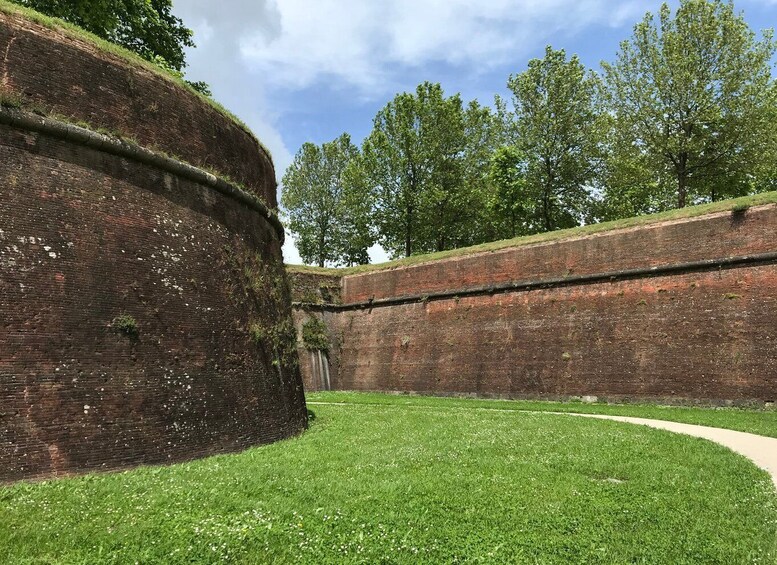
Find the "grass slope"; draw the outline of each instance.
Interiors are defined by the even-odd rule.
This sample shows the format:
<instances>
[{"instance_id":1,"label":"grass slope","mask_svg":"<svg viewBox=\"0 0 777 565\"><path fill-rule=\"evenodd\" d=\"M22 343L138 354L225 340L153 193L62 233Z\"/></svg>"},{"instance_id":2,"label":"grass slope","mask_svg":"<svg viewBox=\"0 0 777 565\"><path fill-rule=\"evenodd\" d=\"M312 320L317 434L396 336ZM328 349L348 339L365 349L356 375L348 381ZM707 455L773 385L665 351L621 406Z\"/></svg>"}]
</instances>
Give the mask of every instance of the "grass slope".
<instances>
[{"instance_id":1,"label":"grass slope","mask_svg":"<svg viewBox=\"0 0 777 565\"><path fill-rule=\"evenodd\" d=\"M663 212L560 230L486 243L474 246L433 253L417 255L383 263L363 265L346 268L324 268L309 266L288 264L287 269L292 272L320 274L332 274L344 276L397 268L480 253L493 252L505 249L578 237L614 230L648 225L661 222L691 218L713 213L735 211L743 214L750 207L777 203L777 190L728 200L720 201Z\"/></svg>"},{"instance_id":2,"label":"grass slope","mask_svg":"<svg viewBox=\"0 0 777 565\"><path fill-rule=\"evenodd\" d=\"M308 402L363 404L420 407L472 408L519 411L557 412L599 414L648 418L729 429L777 438L777 410L773 409L762 410L739 408L707 408L672 406L663 406L652 404L620 404L511 400L499 400L464 398L446 398L416 395L399 395L380 393L346 392L317 392L305 394Z\"/></svg>"},{"instance_id":3,"label":"grass slope","mask_svg":"<svg viewBox=\"0 0 777 565\"><path fill-rule=\"evenodd\" d=\"M453 401L435 400L435 406L377 405L317 405L311 429L299 438L247 451L169 467L145 468L119 474L97 475L0 489L0 563L421 563L774 563L777 501L770 479L746 460L711 442L625 424L511 411L465 410Z\"/></svg>"}]
</instances>

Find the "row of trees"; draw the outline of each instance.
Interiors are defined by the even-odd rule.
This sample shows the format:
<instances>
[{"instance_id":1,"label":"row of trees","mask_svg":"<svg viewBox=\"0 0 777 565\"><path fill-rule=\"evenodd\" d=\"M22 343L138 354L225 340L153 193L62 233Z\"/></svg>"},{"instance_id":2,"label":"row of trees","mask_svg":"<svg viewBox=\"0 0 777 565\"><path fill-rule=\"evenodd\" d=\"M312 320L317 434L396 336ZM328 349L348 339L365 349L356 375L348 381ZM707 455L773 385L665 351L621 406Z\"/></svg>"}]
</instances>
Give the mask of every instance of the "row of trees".
<instances>
[{"instance_id":1,"label":"row of trees","mask_svg":"<svg viewBox=\"0 0 777 565\"><path fill-rule=\"evenodd\" d=\"M509 77L510 102L497 97L493 109L473 101L465 105L458 94L447 98L439 84L422 83L414 93L399 94L376 114L373 130L358 149L346 134L321 146L305 143L284 176L282 202L304 262L347 265L368 262L367 248L377 241L394 257L446 249L498 239L653 212L771 189L775 181L777 87L770 74L775 44L769 31L759 40L730 2L719 0L682 0L674 15L666 4L656 15L648 13L600 75L586 69L576 57L548 47L543 58L530 61L526 71Z\"/></svg>"}]
</instances>

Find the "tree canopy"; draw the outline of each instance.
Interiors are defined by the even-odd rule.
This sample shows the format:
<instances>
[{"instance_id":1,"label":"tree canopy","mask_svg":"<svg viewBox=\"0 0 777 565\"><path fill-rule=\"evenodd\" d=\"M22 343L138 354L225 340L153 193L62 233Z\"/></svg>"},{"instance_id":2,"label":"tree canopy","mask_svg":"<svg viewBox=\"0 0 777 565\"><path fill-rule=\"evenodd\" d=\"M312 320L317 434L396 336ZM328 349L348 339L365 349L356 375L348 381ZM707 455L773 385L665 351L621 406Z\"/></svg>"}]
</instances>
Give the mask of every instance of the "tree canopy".
<instances>
[{"instance_id":1,"label":"tree canopy","mask_svg":"<svg viewBox=\"0 0 777 565\"><path fill-rule=\"evenodd\" d=\"M359 151L346 133L336 139L320 146L310 143L305 143L284 175L281 202L287 213L289 228L296 238L297 246L303 261L323 267L328 264L349 266L368 262L367 248L374 242L370 224L371 203L370 192L364 182L359 161Z\"/></svg>"},{"instance_id":2,"label":"tree canopy","mask_svg":"<svg viewBox=\"0 0 777 565\"><path fill-rule=\"evenodd\" d=\"M670 185L678 208L695 202L747 194L774 129L774 90L771 77L771 59L776 49L769 30L760 41L731 3L720 0L682 0L674 16L668 4L662 4L657 17L649 13L635 26L632 38L623 42L614 64L604 64L607 104L613 116L613 157L630 165L636 183L620 183L616 177L608 188L618 198L623 196L623 190L637 190L630 195L644 199L655 193L660 201L665 198L663 187Z\"/></svg>"},{"instance_id":3,"label":"tree canopy","mask_svg":"<svg viewBox=\"0 0 777 565\"><path fill-rule=\"evenodd\" d=\"M360 156L350 161L348 185L369 198L355 201L360 208L352 216L368 223L384 248L394 257L441 250L605 220L612 220L777 188L777 84L770 73L777 48L770 29L757 36L728 0L681 0L674 11L666 4L637 23L630 38L622 42L613 63L602 63L602 74L586 69L577 56L547 46L543 57L529 61L525 71L509 76L510 102L497 96L492 109L473 100L465 105L460 95L446 96L440 84L424 82L413 92L398 93L376 116Z\"/></svg>"},{"instance_id":4,"label":"tree canopy","mask_svg":"<svg viewBox=\"0 0 777 565\"><path fill-rule=\"evenodd\" d=\"M591 184L595 174L594 165L600 138L595 101L597 86L596 77L588 72L576 56L567 59L565 51L547 47L543 58L530 60L527 71L509 78L508 85L513 94L516 147L523 157L525 213L529 216L525 219L531 232L553 230L578 225L586 212L589 196L587 187Z\"/></svg>"}]
</instances>

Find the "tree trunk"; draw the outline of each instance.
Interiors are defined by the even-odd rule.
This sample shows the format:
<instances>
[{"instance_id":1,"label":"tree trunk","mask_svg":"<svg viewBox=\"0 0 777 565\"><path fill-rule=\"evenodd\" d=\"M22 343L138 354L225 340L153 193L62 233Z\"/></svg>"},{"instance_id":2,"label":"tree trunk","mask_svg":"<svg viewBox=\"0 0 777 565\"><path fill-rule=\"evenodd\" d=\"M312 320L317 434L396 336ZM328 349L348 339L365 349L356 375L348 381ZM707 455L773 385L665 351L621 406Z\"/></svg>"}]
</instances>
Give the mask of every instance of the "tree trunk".
<instances>
[{"instance_id":1,"label":"tree trunk","mask_svg":"<svg viewBox=\"0 0 777 565\"><path fill-rule=\"evenodd\" d=\"M553 183L553 168L549 157L544 158L546 169L547 179L543 195L543 214L545 231L548 232L552 230L552 223L550 215L550 199Z\"/></svg>"},{"instance_id":2,"label":"tree trunk","mask_svg":"<svg viewBox=\"0 0 777 565\"><path fill-rule=\"evenodd\" d=\"M406 218L405 233L405 256L408 257L412 254L412 228L413 210L412 206L408 206L406 210L407 220Z\"/></svg>"},{"instance_id":3,"label":"tree trunk","mask_svg":"<svg viewBox=\"0 0 777 565\"><path fill-rule=\"evenodd\" d=\"M322 228L319 238L318 266L322 268L325 266L325 259L326 255L325 244L325 236L324 231Z\"/></svg>"},{"instance_id":4,"label":"tree trunk","mask_svg":"<svg viewBox=\"0 0 777 565\"><path fill-rule=\"evenodd\" d=\"M687 167L688 155L687 153L680 153L677 171L678 181L678 208L682 208L686 207L687 203L688 177Z\"/></svg>"}]
</instances>

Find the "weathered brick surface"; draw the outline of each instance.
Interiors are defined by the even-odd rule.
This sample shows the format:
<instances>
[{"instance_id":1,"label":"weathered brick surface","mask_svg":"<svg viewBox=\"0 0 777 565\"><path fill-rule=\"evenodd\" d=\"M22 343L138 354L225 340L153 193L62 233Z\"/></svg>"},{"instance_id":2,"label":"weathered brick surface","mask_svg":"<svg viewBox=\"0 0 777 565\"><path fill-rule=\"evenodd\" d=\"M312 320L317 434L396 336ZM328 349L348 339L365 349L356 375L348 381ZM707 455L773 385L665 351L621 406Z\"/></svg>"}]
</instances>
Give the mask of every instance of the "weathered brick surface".
<instances>
[{"instance_id":1,"label":"weathered brick surface","mask_svg":"<svg viewBox=\"0 0 777 565\"><path fill-rule=\"evenodd\" d=\"M0 481L179 460L240 449L299 433L307 421L297 362L288 356L276 365L274 347L251 340L250 325L290 323L289 293L279 272L281 257L277 234L259 213L215 191L149 167L52 138L3 126L0 130ZM125 313L136 319L139 335L136 340L112 329L112 320Z\"/></svg>"},{"instance_id":2,"label":"weathered brick surface","mask_svg":"<svg viewBox=\"0 0 777 565\"><path fill-rule=\"evenodd\" d=\"M775 400L777 389L777 267L758 267L709 273L508 294L426 302L339 314L338 327L346 333L334 388L348 390L379 390L533 397L596 396L686 400Z\"/></svg>"},{"instance_id":3,"label":"weathered brick surface","mask_svg":"<svg viewBox=\"0 0 777 565\"><path fill-rule=\"evenodd\" d=\"M297 335L297 350L304 389L310 391L327 390L326 376L322 372L321 362L327 363L327 370L330 388L332 384L338 381L337 376L341 342L345 333L338 331L339 314L323 311L311 311L299 308L295 308L293 312L294 324ZM323 320L328 330L329 349L325 352L311 351L307 349L302 339L302 333L303 325L313 316ZM302 279L291 275L292 287ZM323 360L319 356L323 354Z\"/></svg>"},{"instance_id":4,"label":"weathered brick surface","mask_svg":"<svg viewBox=\"0 0 777 565\"><path fill-rule=\"evenodd\" d=\"M354 310L332 309L323 317L338 340L330 354L333 390L373 390L529 398L561 398L590 395L617 400L654 400L674 402L765 402L777 400L777 264L769 262L727 269L685 272L662 276L646 275L628 280L579 284L532 290L426 300ZM344 306L370 297L391 298L443 291L453 293L498 282L537 280L571 273L584 274L653 267L777 251L777 206L771 205L749 210L745 215L718 214L535 246L519 247L494 253L440 261L436 263L344 277ZM306 386L316 388L316 381L305 374Z\"/></svg>"},{"instance_id":5,"label":"weathered brick surface","mask_svg":"<svg viewBox=\"0 0 777 565\"><path fill-rule=\"evenodd\" d=\"M161 150L197 166L213 169L248 187L271 208L276 208L276 182L272 161L253 136L242 127L213 108L193 93L149 70L131 65L116 56L101 51L93 45L16 16L0 13L0 87L21 94L26 101L58 115L134 138L140 145Z\"/></svg>"},{"instance_id":6,"label":"weathered brick surface","mask_svg":"<svg viewBox=\"0 0 777 565\"><path fill-rule=\"evenodd\" d=\"M750 209L743 217L739 218L727 212L689 219L608 232L556 242L537 244L439 261L398 269L347 276L343 278L343 299L344 303L445 291L456 287L465 288L528 280L599 273L680 263L775 251L775 224L773 207Z\"/></svg>"},{"instance_id":7,"label":"weathered brick surface","mask_svg":"<svg viewBox=\"0 0 777 565\"><path fill-rule=\"evenodd\" d=\"M296 269L292 265L288 270L288 274L292 289L292 301L310 304L341 304L341 277L336 274L329 274L309 272L304 270Z\"/></svg>"}]
</instances>

